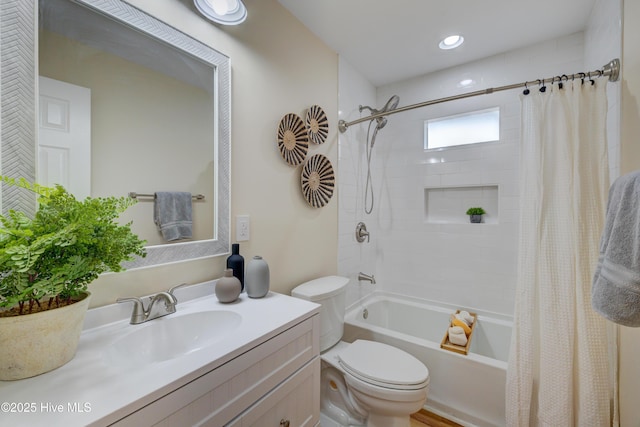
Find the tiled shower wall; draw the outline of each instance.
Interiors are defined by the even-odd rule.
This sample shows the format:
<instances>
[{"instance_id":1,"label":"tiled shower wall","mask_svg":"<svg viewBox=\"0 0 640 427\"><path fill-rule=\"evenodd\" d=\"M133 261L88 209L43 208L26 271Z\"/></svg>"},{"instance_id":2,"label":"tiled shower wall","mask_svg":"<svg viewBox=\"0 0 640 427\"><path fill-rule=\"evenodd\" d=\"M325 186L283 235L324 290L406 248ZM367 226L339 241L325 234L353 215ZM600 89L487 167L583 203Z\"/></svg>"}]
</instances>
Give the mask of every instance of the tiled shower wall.
<instances>
[{"instance_id":1,"label":"tiled shower wall","mask_svg":"<svg viewBox=\"0 0 640 427\"><path fill-rule=\"evenodd\" d=\"M375 206L371 216L364 213L366 162L365 154L366 124L356 125L340 136L339 165L339 273L351 277L347 302L351 303L374 289L442 301L466 308L512 314L516 275L519 209L518 158L519 154L520 90L512 90L422 108L390 116L388 124L378 134L372 157L372 172ZM482 89L598 68L601 64L585 69L585 42L587 31L488 58L458 67L374 89L346 61L340 60L339 88L340 117L348 121L359 117L358 104L382 106L392 94L400 95L400 106ZM501 141L465 147L427 151L423 150L423 124L426 119L461 113L497 106L501 109ZM475 196L478 204L485 202L491 206L483 224L469 224L464 212ZM356 223L364 221L371 234L370 242L357 243L354 235ZM355 280L359 271L376 275L377 285ZM439 208L445 207L444 214L428 204L429 196L439 196ZM462 79L473 79L476 83L463 89L457 85ZM604 63L617 55L610 51L601 54L609 57ZM491 189L491 194L482 198L482 188ZM619 85L610 84L608 89L617 92Z\"/></svg>"},{"instance_id":2,"label":"tiled shower wall","mask_svg":"<svg viewBox=\"0 0 640 427\"><path fill-rule=\"evenodd\" d=\"M338 169L337 179L339 203L338 270L339 274L351 278L347 291L347 304L352 303L376 288L368 282L358 283L356 279L359 271L369 274L374 273L376 260L376 249L378 245L377 232L374 228L376 224L364 216L364 192L366 168L365 151L366 125L354 125L339 136ZM376 89L357 72L350 64L340 57L339 62L339 118L348 122L360 118L359 105L375 106L376 102ZM366 243L357 243L355 237L355 229L359 221L365 221L372 238Z\"/></svg>"}]
</instances>

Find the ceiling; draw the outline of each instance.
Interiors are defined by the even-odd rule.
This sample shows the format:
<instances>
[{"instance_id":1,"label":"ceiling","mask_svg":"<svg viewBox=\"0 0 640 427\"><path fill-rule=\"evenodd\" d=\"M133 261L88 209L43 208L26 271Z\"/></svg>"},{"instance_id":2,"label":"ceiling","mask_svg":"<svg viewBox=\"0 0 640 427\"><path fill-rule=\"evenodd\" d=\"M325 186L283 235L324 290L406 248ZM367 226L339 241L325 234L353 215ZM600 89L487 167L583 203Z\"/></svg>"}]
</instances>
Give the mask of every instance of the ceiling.
<instances>
[{"instance_id":1,"label":"ceiling","mask_svg":"<svg viewBox=\"0 0 640 427\"><path fill-rule=\"evenodd\" d=\"M376 87L504 52L581 31L585 28L595 0L538 0L534 2L518 0L280 0L278 1L331 48L337 52ZM440 39L452 34L462 34L466 42L457 49L446 51L438 49Z\"/></svg>"}]
</instances>

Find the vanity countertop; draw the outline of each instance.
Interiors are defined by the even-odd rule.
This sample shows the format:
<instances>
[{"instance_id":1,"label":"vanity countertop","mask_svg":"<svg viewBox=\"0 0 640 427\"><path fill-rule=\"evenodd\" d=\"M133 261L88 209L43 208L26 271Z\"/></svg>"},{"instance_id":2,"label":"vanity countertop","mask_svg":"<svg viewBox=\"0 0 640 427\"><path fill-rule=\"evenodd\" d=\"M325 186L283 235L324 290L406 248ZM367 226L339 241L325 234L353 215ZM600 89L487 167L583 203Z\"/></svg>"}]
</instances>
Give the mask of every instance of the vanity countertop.
<instances>
[{"instance_id":1,"label":"vanity countertop","mask_svg":"<svg viewBox=\"0 0 640 427\"><path fill-rule=\"evenodd\" d=\"M237 302L222 305L214 296L214 281L176 290L178 301L177 312L164 318L208 310L223 310L237 312L242 318L240 325L222 340L176 358L141 366L115 366L109 359L107 349L122 336L162 318L139 325L129 325L129 319L132 308L130 304L116 304L89 310L86 319L76 355L69 363L53 371L31 378L15 381L0 381L0 419L2 425L21 426L43 426L108 425L216 368L305 319L319 313L319 305L303 300L272 292L260 299L250 299L244 292Z\"/></svg>"}]
</instances>

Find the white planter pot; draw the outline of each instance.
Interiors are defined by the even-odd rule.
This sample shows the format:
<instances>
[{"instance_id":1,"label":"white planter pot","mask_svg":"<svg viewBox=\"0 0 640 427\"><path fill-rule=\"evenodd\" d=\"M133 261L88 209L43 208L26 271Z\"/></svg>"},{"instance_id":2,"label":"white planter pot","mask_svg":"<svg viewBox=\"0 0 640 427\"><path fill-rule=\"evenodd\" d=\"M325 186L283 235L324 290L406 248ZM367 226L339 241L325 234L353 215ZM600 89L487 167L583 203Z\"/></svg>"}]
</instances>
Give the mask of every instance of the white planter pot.
<instances>
[{"instance_id":1,"label":"white planter pot","mask_svg":"<svg viewBox=\"0 0 640 427\"><path fill-rule=\"evenodd\" d=\"M90 295L88 291L86 296L83 300L67 306L37 313L12 317L0 318L0 380L16 380L35 376L56 369L71 360L75 355L85 316L89 305Z\"/></svg>"}]
</instances>

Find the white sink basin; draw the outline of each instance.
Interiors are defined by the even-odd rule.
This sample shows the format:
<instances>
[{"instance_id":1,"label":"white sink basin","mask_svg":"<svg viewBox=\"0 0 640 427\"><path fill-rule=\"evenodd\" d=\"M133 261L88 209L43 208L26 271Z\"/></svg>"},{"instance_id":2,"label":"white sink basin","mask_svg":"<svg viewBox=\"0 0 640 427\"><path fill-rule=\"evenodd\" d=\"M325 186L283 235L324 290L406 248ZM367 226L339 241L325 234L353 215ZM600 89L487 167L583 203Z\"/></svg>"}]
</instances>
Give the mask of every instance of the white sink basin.
<instances>
[{"instance_id":1,"label":"white sink basin","mask_svg":"<svg viewBox=\"0 0 640 427\"><path fill-rule=\"evenodd\" d=\"M240 325L242 316L232 311L214 310L182 314L178 313L168 316L155 319L140 325L131 325L127 327L132 331L114 341L105 352L105 356L110 363L125 366L147 365L164 361L194 352L221 340L233 332Z\"/></svg>"}]
</instances>

